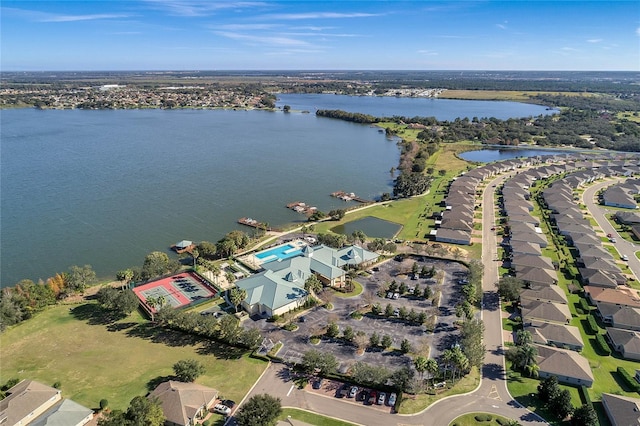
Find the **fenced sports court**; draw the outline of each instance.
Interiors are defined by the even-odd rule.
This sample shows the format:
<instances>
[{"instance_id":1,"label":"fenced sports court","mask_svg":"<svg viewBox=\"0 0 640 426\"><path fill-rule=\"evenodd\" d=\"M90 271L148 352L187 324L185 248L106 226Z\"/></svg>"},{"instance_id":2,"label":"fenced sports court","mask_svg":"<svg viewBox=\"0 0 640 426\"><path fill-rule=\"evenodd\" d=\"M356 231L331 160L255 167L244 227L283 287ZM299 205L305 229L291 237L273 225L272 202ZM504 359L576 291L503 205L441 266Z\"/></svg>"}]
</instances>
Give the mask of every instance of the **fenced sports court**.
<instances>
[{"instance_id":1,"label":"fenced sports court","mask_svg":"<svg viewBox=\"0 0 640 426\"><path fill-rule=\"evenodd\" d=\"M151 315L155 313L160 301L165 305L169 305L175 308L182 308L201 303L216 296L218 292L216 288L199 275L194 272L184 272L152 281L132 289L139 299L143 308ZM148 304L147 300L157 302Z\"/></svg>"}]
</instances>

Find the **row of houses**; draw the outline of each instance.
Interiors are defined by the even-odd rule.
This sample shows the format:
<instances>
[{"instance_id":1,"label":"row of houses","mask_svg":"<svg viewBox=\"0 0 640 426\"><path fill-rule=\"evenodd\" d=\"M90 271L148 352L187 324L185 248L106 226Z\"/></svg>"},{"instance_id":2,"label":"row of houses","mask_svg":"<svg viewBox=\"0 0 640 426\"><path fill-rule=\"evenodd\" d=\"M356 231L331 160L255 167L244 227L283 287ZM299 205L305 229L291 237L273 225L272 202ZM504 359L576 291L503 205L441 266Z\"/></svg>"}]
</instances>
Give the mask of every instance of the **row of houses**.
<instances>
[{"instance_id":1,"label":"row of houses","mask_svg":"<svg viewBox=\"0 0 640 426\"><path fill-rule=\"evenodd\" d=\"M602 192L602 203L606 206L608 206L629 209L637 209L638 205L635 200L636 195L640 194L640 179L626 179L625 181L614 184L609 187Z\"/></svg>"}]
</instances>

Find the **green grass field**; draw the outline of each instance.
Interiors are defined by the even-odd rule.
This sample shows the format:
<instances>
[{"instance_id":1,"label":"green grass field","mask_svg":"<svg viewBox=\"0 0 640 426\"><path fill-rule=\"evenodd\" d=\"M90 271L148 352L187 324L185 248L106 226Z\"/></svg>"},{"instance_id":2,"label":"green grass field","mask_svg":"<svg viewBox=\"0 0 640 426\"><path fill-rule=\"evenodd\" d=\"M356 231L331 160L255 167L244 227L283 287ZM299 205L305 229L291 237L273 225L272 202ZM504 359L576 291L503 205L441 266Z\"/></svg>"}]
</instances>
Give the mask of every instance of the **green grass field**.
<instances>
[{"instance_id":1,"label":"green grass field","mask_svg":"<svg viewBox=\"0 0 640 426\"><path fill-rule=\"evenodd\" d=\"M53 307L22 323L4 332L0 349L0 383L12 378L33 379L49 385L60 381L62 395L90 408L96 408L101 398L107 398L112 409L125 409L132 398L138 395L144 395L154 386L172 376L174 363L182 359L198 359L206 368L206 373L197 379L198 383L218 389L222 397L240 401L267 366L265 362L251 358L239 351L214 342L209 342L181 334L155 328L137 313L117 322L109 322L95 302L76 305L61 305ZM228 379L232 371L233 380Z\"/></svg>"},{"instance_id":2,"label":"green grass field","mask_svg":"<svg viewBox=\"0 0 640 426\"><path fill-rule=\"evenodd\" d=\"M457 418L452 422L451 421L450 426L475 426L481 424L487 426L499 426L505 424L509 419L504 417L493 414L488 414L492 419L488 421L484 421L480 422L475 419L475 416L480 415L486 415L486 413L470 413L461 416Z\"/></svg>"},{"instance_id":3,"label":"green grass field","mask_svg":"<svg viewBox=\"0 0 640 426\"><path fill-rule=\"evenodd\" d=\"M310 412L293 408L283 408L283 410L279 420L285 420L289 417L316 426L355 426L355 424L344 421L320 415Z\"/></svg>"}]
</instances>

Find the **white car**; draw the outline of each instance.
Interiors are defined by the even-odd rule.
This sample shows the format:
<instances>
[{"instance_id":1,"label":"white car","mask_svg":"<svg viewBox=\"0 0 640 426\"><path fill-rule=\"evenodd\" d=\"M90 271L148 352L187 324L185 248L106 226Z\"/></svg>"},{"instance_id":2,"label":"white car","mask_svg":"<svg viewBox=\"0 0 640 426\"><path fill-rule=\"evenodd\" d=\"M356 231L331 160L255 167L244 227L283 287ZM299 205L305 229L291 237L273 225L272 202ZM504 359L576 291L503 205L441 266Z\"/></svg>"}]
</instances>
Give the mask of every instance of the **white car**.
<instances>
[{"instance_id":1,"label":"white car","mask_svg":"<svg viewBox=\"0 0 640 426\"><path fill-rule=\"evenodd\" d=\"M623 254L621 258L622 258L623 261L628 261L629 259L627 255L625 254Z\"/></svg>"},{"instance_id":2,"label":"white car","mask_svg":"<svg viewBox=\"0 0 640 426\"><path fill-rule=\"evenodd\" d=\"M227 416L230 415L231 411L232 410L228 407L222 404L216 404L213 408L213 412Z\"/></svg>"}]
</instances>

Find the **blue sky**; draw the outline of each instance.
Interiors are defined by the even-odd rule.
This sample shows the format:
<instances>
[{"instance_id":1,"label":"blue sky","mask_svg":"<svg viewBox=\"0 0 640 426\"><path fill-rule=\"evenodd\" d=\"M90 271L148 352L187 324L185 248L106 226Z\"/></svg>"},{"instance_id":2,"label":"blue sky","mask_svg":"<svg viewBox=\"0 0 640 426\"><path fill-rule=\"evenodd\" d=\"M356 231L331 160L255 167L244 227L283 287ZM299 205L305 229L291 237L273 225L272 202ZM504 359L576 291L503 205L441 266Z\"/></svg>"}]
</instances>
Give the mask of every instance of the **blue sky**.
<instances>
[{"instance_id":1,"label":"blue sky","mask_svg":"<svg viewBox=\"0 0 640 426\"><path fill-rule=\"evenodd\" d=\"M1 5L1 67L3 71L40 70L387 70L640 70L640 4L637 0L621 1L519 1L329 1L235 1L213 0L63 1L3 1Z\"/></svg>"}]
</instances>

